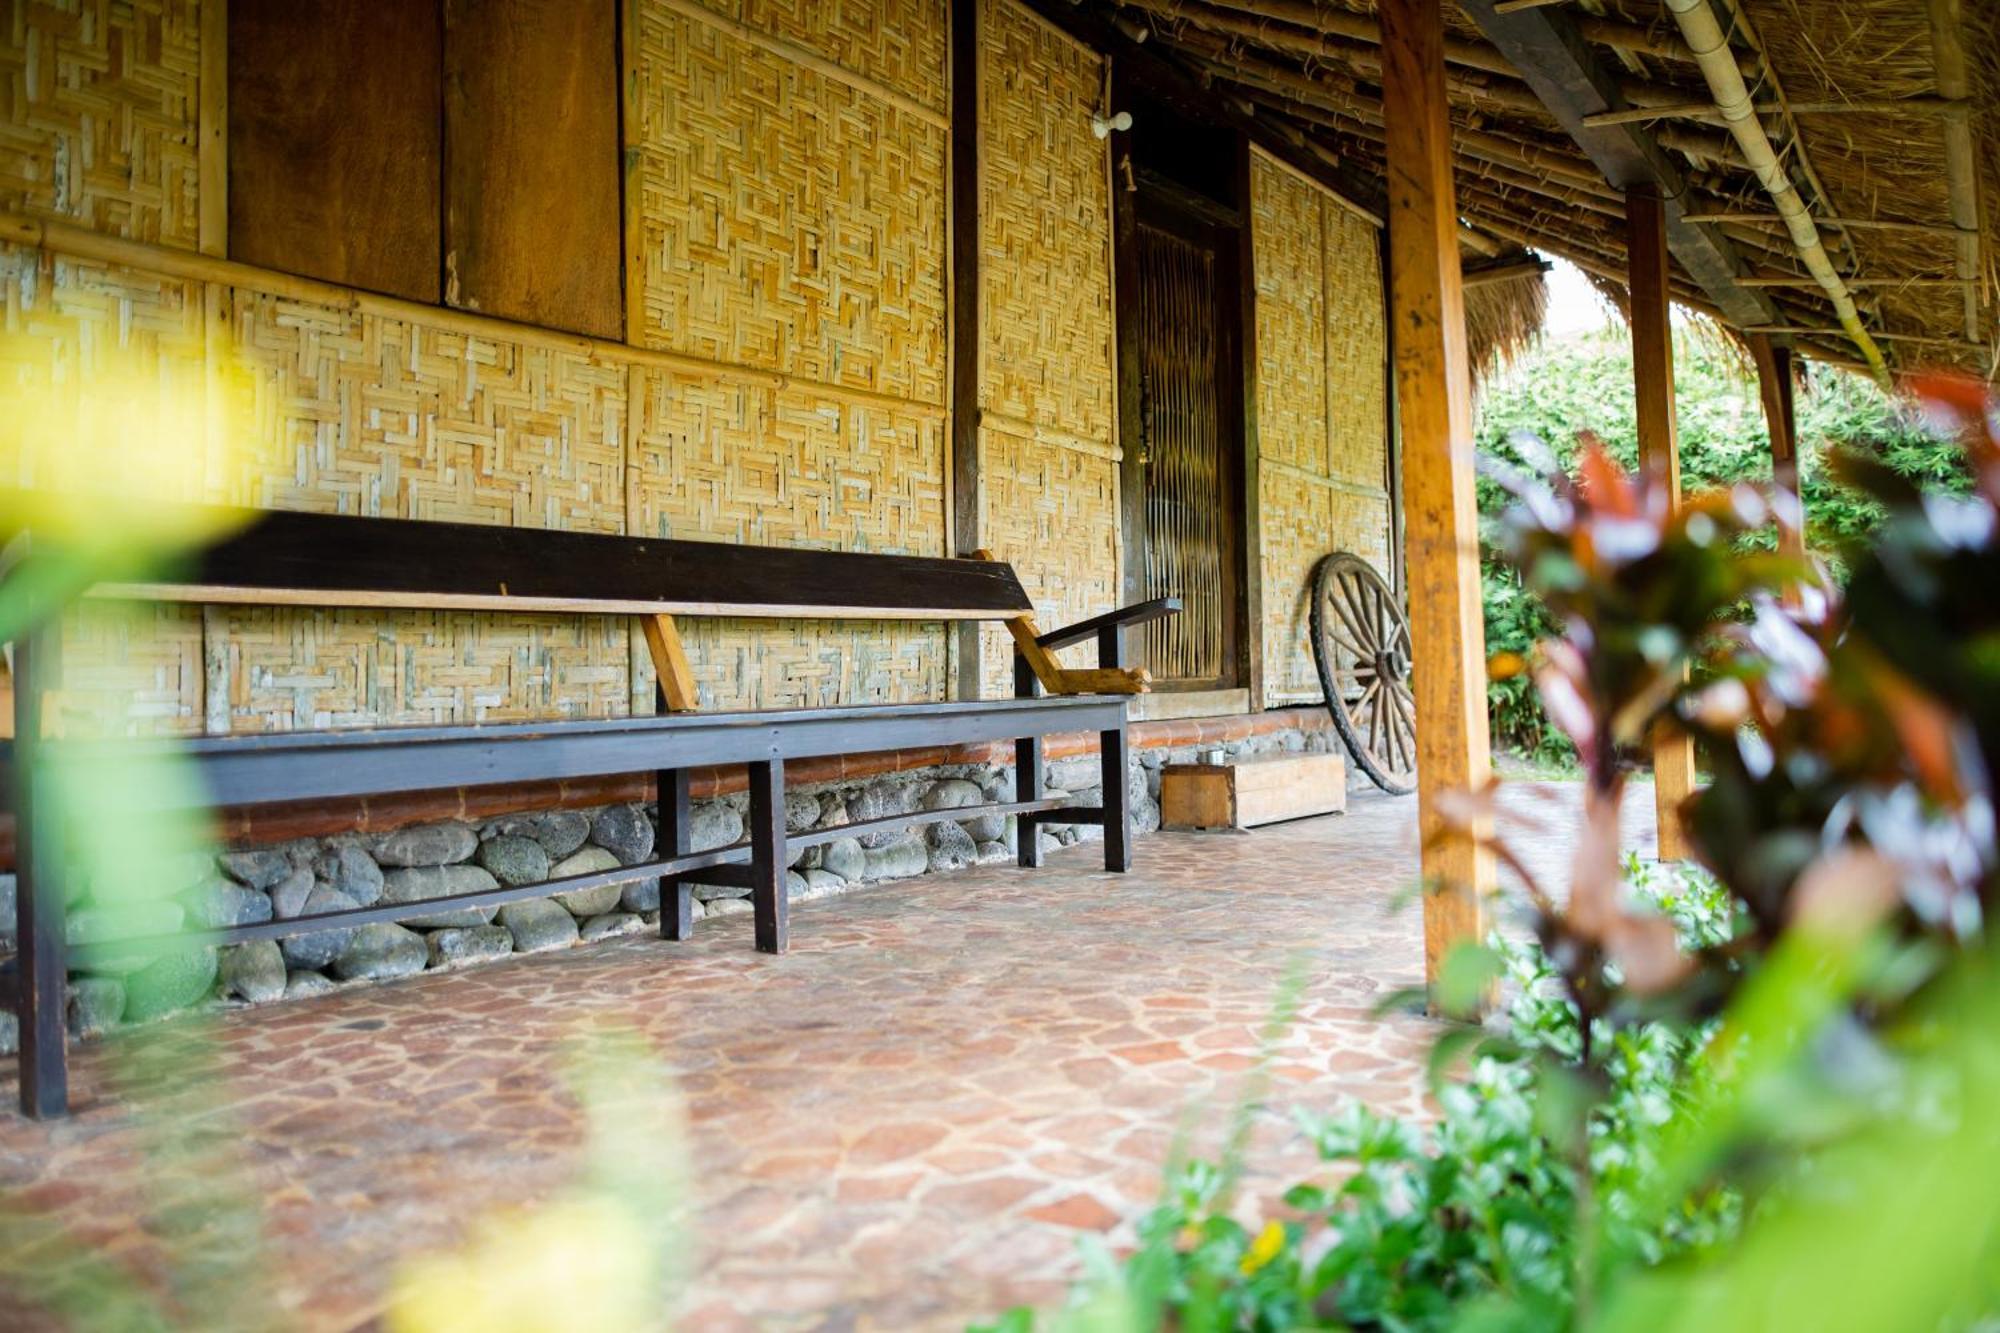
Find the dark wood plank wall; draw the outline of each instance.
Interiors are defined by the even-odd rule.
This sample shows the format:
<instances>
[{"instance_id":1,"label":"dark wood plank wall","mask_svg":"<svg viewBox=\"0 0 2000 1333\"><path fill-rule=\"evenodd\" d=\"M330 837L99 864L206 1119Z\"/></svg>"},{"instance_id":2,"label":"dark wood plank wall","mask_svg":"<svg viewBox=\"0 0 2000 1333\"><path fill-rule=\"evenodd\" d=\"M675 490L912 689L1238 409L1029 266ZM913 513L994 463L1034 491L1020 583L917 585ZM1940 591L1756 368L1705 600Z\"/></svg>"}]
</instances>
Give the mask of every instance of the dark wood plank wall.
<instances>
[{"instance_id":1,"label":"dark wood plank wall","mask_svg":"<svg viewBox=\"0 0 2000 1333\"><path fill-rule=\"evenodd\" d=\"M613 339L623 337L617 9L614 0L446 0L444 7L444 299L451 305L514 320Z\"/></svg>"},{"instance_id":2,"label":"dark wood plank wall","mask_svg":"<svg viewBox=\"0 0 2000 1333\"><path fill-rule=\"evenodd\" d=\"M441 24L436 6L364 0L231 0L229 12L228 224L231 259L429 303L439 300L441 122L439 117Z\"/></svg>"}]
</instances>

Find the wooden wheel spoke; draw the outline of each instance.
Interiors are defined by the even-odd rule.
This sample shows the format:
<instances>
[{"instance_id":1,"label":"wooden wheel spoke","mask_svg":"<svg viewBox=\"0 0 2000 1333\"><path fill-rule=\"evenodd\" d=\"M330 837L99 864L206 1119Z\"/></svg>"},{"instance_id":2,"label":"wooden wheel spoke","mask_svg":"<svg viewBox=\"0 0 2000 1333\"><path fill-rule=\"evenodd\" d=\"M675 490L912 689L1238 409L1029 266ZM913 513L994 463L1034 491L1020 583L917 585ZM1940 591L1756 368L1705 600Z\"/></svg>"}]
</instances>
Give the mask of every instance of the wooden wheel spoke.
<instances>
[{"instance_id":1,"label":"wooden wheel spoke","mask_svg":"<svg viewBox=\"0 0 2000 1333\"><path fill-rule=\"evenodd\" d=\"M1314 570L1309 604L1314 655L1330 713L1354 761L1376 785L1396 795L1410 792L1416 757L1414 702L1406 681L1410 669L1409 632L1403 609L1391 588L1372 567L1355 555L1341 552L1324 558Z\"/></svg>"}]
</instances>

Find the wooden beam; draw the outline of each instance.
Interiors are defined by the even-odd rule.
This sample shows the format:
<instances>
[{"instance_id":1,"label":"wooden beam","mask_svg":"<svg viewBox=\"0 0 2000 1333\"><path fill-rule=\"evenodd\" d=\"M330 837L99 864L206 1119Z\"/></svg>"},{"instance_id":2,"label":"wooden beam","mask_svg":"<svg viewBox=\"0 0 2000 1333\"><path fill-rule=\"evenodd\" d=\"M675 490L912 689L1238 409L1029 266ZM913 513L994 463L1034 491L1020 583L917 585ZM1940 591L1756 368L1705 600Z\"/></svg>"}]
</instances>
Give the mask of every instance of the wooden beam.
<instances>
[{"instance_id":1,"label":"wooden beam","mask_svg":"<svg viewBox=\"0 0 2000 1333\"><path fill-rule=\"evenodd\" d=\"M1469 360L1451 164L1451 131L1445 85L1441 0L1382 0L1384 115L1387 157L1391 314L1397 405L1401 425L1417 726L1426 977L1434 985L1446 955L1458 944L1481 941L1486 931L1486 901L1494 886L1492 856L1479 840L1447 836L1439 801L1455 790L1482 790L1491 778L1476 510Z\"/></svg>"},{"instance_id":2,"label":"wooden beam","mask_svg":"<svg viewBox=\"0 0 2000 1333\"><path fill-rule=\"evenodd\" d=\"M1834 216L1815 219L1822 225L1850 229L1876 229L1914 233L1956 236L1963 230L1954 224L1847 216ZM1785 227L1786 220L1774 212L1698 211L1684 214L1683 221L1693 224L1734 224Z\"/></svg>"},{"instance_id":3,"label":"wooden beam","mask_svg":"<svg viewBox=\"0 0 2000 1333\"><path fill-rule=\"evenodd\" d=\"M1943 120L1945 176L1953 225L1959 229L1954 259L1957 276L1970 280L1978 278L1980 217L1978 172L1972 120L1962 111ZM1938 94L1962 102L1971 96L1971 77L1963 39L1964 24L1962 0L1928 0ZM1979 292L1969 285L1963 295L1964 333L1969 340L1982 341L1984 336L1979 320Z\"/></svg>"},{"instance_id":4,"label":"wooden beam","mask_svg":"<svg viewBox=\"0 0 2000 1333\"><path fill-rule=\"evenodd\" d=\"M197 138L197 247L203 254L220 257L227 255L228 191L228 0L202 0L199 11Z\"/></svg>"},{"instance_id":5,"label":"wooden beam","mask_svg":"<svg viewBox=\"0 0 2000 1333\"><path fill-rule=\"evenodd\" d=\"M1799 484L1793 375L1793 350L1776 344L1768 334L1751 334L1747 340L1758 375L1761 399L1771 444L1774 487L1788 492L1796 499L1799 495ZM1780 532L1780 551L1802 558L1805 554L1802 529Z\"/></svg>"},{"instance_id":6,"label":"wooden beam","mask_svg":"<svg viewBox=\"0 0 2000 1333\"><path fill-rule=\"evenodd\" d=\"M950 19L950 304L951 510L953 551L966 556L980 549L983 508L979 466L979 371L981 355L980 286L980 35L978 16L983 0L952 0ZM979 698L983 675L983 628L969 623L955 631L955 698Z\"/></svg>"},{"instance_id":7,"label":"wooden beam","mask_svg":"<svg viewBox=\"0 0 2000 1333\"><path fill-rule=\"evenodd\" d=\"M1639 124L1589 125L1588 117L1627 108L1619 74L1588 45L1597 38L1585 21L1549 7L1504 14L1496 13L1495 0L1464 0L1462 7L1500 51L1507 55L1566 131L1613 187L1652 185L1666 202L1666 238L1673 258L1733 325L1775 322L1776 308L1768 296L1734 282L1743 265L1730 240L1713 230L1689 225L1682 220L1683 201L1692 196L1683 174L1656 133Z\"/></svg>"},{"instance_id":8,"label":"wooden beam","mask_svg":"<svg viewBox=\"0 0 2000 1333\"><path fill-rule=\"evenodd\" d=\"M1547 273L1552 266L1545 260L1534 258L1529 258L1490 264L1468 269L1463 272L1463 286L1469 288L1513 280Z\"/></svg>"},{"instance_id":9,"label":"wooden beam","mask_svg":"<svg viewBox=\"0 0 2000 1333\"><path fill-rule=\"evenodd\" d=\"M699 710L698 693L689 661L674 617L665 613L640 618L647 645L658 679L660 697L667 712L689 712Z\"/></svg>"},{"instance_id":10,"label":"wooden beam","mask_svg":"<svg viewBox=\"0 0 2000 1333\"><path fill-rule=\"evenodd\" d=\"M1673 389L1673 363L1669 266L1664 206L1655 186L1637 185L1627 193L1629 319L1635 376L1636 418L1641 466L1665 479L1673 509L1681 504L1680 469ZM1681 729L1663 721L1654 731L1652 743L1659 860L1686 861L1690 851L1678 809L1693 790L1694 760L1691 736Z\"/></svg>"}]
</instances>

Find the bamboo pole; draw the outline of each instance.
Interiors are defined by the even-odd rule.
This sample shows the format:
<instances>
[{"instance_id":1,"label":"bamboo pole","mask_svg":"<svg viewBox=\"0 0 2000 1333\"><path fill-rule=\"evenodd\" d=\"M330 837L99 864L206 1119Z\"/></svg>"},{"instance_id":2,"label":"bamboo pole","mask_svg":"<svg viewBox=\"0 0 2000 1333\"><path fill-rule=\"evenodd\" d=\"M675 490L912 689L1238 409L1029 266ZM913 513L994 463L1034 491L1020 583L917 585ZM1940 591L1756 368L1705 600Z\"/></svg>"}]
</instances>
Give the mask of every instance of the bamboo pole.
<instances>
[{"instance_id":1,"label":"bamboo pole","mask_svg":"<svg viewBox=\"0 0 2000 1333\"><path fill-rule=\"evenodd\" d=\"M1954 260L1958 277L1970 281L1977 279L1979 267L1979 225L1978 176L1971 118L1963 110L1943 122L1946 180L1952 224L1959 229ZM1927 0L1940 96L1962 101L1971 94L1971 81L1964 46L1961 0ZM1980 341L1979 296L1976 288L1968 284L1963 297L1964 332L1969 340Z\"/></svg>"},{"instance_id":2,"label":"bamboo pole","mask_svg":"<svg viewBox=\"0 0 2000 1333\"><path fill-rule=\"evenodd\" d=\"M1708 0L1665 0L1676 19L1745 158L1786 222L1801 260L1827 294L1839 320L1876 375L1885 384L1889 375L1881 353L1863 325L1851 294L1829 258L1809 211L1776 153L1756 114L1736 58Z\"/></svg>"},{"instance_id":3,"label":"bamboo pole","mask_svg":"<svg viewBox=\"0 0 2000 1333\"><path fill-rule=\"evenodd\" d=\"M1942 287L1959 287L1968 280L1959 278L1919 277L1851 277L1843 280L1849 288L1861 288L1924 289ZM1810 276L1794 277L1751 276L1737 279L1739 285L1751 288L1807 288L1819 286L1818 280Z\"/></svg>"},{"instance_id":4,"label":"bamboo pole","mask_svg":"<svg viewBox=\"0 0 2000 1333\"><path fill-rule=\"evenodd\" d=\"M1474 482L1470 380L1463 292L1455 236L1458 220L1451 170L1451 130L1445 93L1442 0L1382 0L1391 310L1398 404L1403 432L1404 505L1408 518L1409 589L1415 662L1413 681L1418 733L1426 976L1434 985L1448 952L1461 943L1479 943L1486 930L1486 900L1495 885L1492 856L1479 840L1448 836L1439 804L1452 790L1483 790L1491 775L1484 683L1484 648Z\"/></svg>"},{"instance_id":5,"label":"bamboo pole","mask_svg":"<svg viewBox=\"0 0 2000 1333\"><path fill-rule=\"evenodd\" d=\"M1936 235L1957 236L1961 230L1956 225L1905 220L1842 216L1830 216L1817 219L1821 225L1846 229L1874 229ZM1727 211L1697 211L1684 214L1682 220L1693 223L1736 224L1774 226L1786 226L1786 218L1774 213Z\"/></svg>"}]
</instances>

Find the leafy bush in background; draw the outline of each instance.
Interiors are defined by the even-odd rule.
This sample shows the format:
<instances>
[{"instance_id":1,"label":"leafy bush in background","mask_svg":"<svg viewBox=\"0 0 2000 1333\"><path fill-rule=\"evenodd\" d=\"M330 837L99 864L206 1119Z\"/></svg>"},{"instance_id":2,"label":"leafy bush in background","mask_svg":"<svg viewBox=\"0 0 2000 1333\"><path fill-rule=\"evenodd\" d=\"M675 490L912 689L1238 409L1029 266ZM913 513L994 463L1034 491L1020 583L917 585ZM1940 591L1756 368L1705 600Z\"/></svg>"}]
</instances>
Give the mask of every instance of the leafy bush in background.
<instances>
[{"instance_id":1,"label":"leafy bush in background","mask_svg":"<svg viewBox=\"0 0 2000 1333\"><path fill-rule=\"evenodd\" d=\"M1920 486L1963 494L1970 484L1960 449L1928 428L1918 413L1887 396L1869 379L1811 363L1797 402L1808 542L1817 553L1832 554L1870 533L1884 516L1881 506L1839 480L1827 463L1827 454L1841 449L1873 457ZM1630 339L1624 327L1609 325L1598 332L1547 341L1482 386L1476 440L1480 454L1518 465L1524 461L1513 442L1518 435L1543 441L1572 472L1581 437L1594 436L1628 470L1638 463ZM1735 345L1697 325L1678 328L1675 341L1676 397L1684 491L1690 493L1743 481L1767 484L1771 477L1769 441L1754 371ZM1512 569L1492 555L1489 542L1483 568L1488 653L1523 655L1554 631L1552 623ZM1527 679L1516 676L1489 685L1489 710L1495 746L1540 762L1573 763L1574 748L1549 724ZM1506 505L1501 488L1483 478L1478 489L1481 516L1491 523Z\"/></svg>"}]
</instances>

